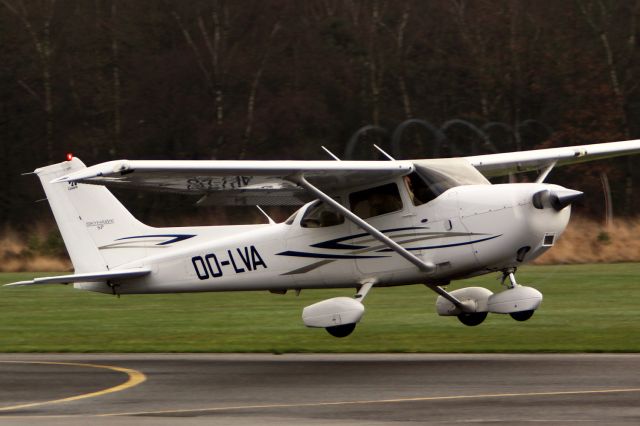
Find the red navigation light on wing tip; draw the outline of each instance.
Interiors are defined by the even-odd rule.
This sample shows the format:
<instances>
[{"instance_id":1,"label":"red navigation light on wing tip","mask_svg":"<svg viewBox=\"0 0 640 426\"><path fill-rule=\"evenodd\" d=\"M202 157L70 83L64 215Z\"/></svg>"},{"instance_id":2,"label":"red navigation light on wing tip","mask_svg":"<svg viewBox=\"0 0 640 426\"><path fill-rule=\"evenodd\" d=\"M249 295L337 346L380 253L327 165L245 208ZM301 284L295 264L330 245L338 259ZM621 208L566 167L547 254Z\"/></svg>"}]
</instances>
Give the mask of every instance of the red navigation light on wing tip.
<instances>
[{"instance_id":1,"label":"red navigation light on wing tip","mask_svg":"<svg viewBox=\"0 0 640 426\"><path fill-rule=\"evenodd\" d=\"M66 159L67 161L71 161L73 158L73 153L67 153L66 155Z\"/></svg>"}]
</instances>

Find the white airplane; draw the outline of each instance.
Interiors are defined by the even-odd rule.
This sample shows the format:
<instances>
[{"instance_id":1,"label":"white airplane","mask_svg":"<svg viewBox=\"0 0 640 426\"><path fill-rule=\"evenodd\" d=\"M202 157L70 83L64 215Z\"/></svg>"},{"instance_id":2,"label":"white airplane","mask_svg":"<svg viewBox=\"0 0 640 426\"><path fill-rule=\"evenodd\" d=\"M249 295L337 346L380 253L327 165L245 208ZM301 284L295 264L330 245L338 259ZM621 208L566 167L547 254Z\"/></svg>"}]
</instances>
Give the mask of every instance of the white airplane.
<instances>
[{"instance_id":1,"label":"white airplane","mask_svg":"<svg viewBox=\"0 0 640 426\"><path fill-rule=\"evenodd\" d=\"M302 316L305 326L325 328L332 336L343 337L351 333L364 314L363 300L373 287L423 284L438 294L436 309L440 316L457 316L464 325L478 326L489 313L508 314L519 322L529 319L542 302L542 294L534 288L517 284L514 274L518 267L536 258L553 246L568 224L571 203L583 196L581 192L543 182L553 167L604 158L640 153L640 140L444 159L372 161L163 161L116 160L87 167L77 158L68 157L66 161L38 169L34 172L40 178L76 273L8 284L16 286L72 282L77 289L120 295L125 294L267 290L274 293L323 288L356 288L355 297L336 297L305 307ZM283 223L225 226L153 228L137 221L111 193L106 186L198 194L201 202L222 205L272 205L305 204ZM449 292L444 289L449 282L499 271L507 289L495 294L483 287L468 287ZM539 169L536 183L492 184L485 178Z\"/></svg>"}]
</instances>

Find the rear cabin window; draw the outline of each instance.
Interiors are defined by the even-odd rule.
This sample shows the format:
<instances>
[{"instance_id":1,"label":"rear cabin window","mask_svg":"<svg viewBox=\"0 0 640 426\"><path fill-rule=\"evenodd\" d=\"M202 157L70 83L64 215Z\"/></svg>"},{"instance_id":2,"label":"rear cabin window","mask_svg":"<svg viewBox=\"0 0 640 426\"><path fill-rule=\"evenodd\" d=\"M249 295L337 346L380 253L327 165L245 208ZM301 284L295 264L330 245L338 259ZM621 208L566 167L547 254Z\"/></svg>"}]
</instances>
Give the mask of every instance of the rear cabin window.
<instances>
[{"instance_id":1,"label":"rear cabin window","mask_svg":"<svg viewBox=\"0 0 640 426\"><path fill-rule=\"evenodd\" d=\"M358 216L364 219L401 210L402 204L398 187L395 183L390 183L384 185L352 193L348 196L352 212Z\"/></svg>"},{"instance_id":2,"label":"rear cabin window","mask_svg":"<svg viewBox=\"0 0 640 426\"><path fill-rule=\"evenodd\" d=\"M300 222L300 225L305 228L323 228L338 225L344 223L344 216L336 212L324 202L318 201L307 209L303 217Z\"/></svg>"}]
</instances>

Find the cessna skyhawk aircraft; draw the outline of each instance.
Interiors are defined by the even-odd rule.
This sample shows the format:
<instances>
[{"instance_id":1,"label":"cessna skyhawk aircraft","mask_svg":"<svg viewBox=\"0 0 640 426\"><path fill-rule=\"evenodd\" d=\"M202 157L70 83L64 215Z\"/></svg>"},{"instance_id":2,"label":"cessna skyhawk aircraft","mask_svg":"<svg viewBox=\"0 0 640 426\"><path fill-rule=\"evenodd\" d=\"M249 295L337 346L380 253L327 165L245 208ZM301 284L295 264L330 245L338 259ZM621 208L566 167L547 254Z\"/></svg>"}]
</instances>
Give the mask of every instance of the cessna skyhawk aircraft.
<instances>
[{"instance_id":1,"label":"cessna skyhawk aircraft","mask_svg":"<svg viewBox=\"0 0 640 426\"><path fill-rule=\"evenodd\" d=\"M568 224L571 203L583 196L581 192L543 182L553 167L604 158L640 153L640 140L443 159L372 161L291 161L166 161L116 160L87 167L77 158L34 170L42 184L76 272L72 275L38 278L8 285L71 283L78 289L119 295L128 294L266 290L276 293L322 288L356 288L355 297L335 297L304 308L301 318L307 327L322 327L337 338L349 335L364 315L363 300L373 287L423 284L437 293L436 311L441 316L457 316L464 325L478 326L489 313L508 314L519 322L529 319L542 302L542 294L534 288L517 284L515 277L516 268L536 258L553 246ZM109 186L201 195L200 203L227 205L304 205L283 223L224 226L153 228L137 221L108 190ZM493 272L501 273L507 289L495 294L483 287L469 287L447 292L444 287L452 281ZM540 173L534 183L491 184L486 178L537 169Z\"/></svg>"}]
</instances>

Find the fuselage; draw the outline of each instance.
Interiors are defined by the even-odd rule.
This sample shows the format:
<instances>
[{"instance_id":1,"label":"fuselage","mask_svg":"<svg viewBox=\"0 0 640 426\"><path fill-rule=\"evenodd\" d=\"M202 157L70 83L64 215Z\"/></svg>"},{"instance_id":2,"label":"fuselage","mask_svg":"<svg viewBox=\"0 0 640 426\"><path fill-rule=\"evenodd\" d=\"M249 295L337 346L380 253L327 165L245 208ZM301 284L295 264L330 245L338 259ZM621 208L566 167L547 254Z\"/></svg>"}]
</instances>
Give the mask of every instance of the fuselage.
<instances>
[{"instance_id":1,"label":"fuselage","mask_svg":"<svg viewBox=\"0 0 640 426\"><path fill-rule=\"evenodd\" d=\"M286 222L278 224L150 229L147 234L132 237L122 236L117 245L103 247L104 250L120 250L122 259L127 259L127 243L138 248L147 244L148 257L114 266L117 268L149 267L153 271L150 275L111 286L103 283L81 283L74 286L87 290L121 294L260 290L283 291L289 289L356 287L366 279L374 279L378 286L406 285L420 283L445 284L453 280L517 267L536 258L553 245L569 222L570 206L559 210L536 207L533 202L534 193L564 189L556 185L538 184L461 185L450 188L428 202L417 205L401 178L389 183L397 186L402 203L393 206L390 212L373 215L365 220L423 260L437 266L433 272L423 272L349 221L332 219L321 223L322 213L314 216L319 202L308 203ZM331 194L354 213L358 209L353 193ZM355 190L365 193L366 187Z\"/></svg>"}]
</instances>

